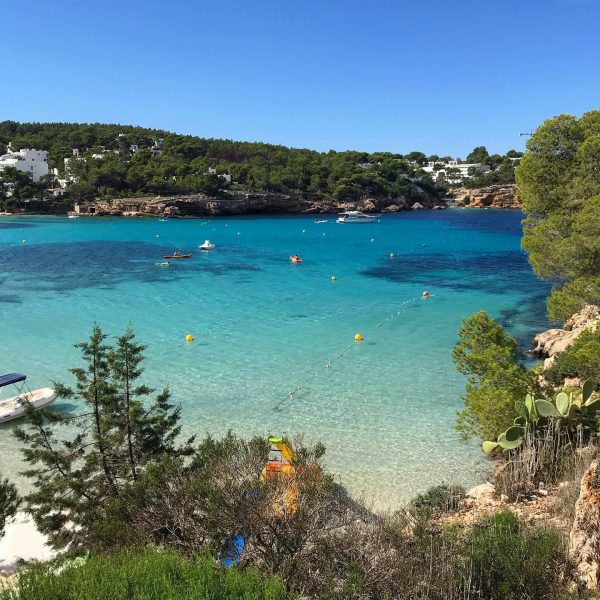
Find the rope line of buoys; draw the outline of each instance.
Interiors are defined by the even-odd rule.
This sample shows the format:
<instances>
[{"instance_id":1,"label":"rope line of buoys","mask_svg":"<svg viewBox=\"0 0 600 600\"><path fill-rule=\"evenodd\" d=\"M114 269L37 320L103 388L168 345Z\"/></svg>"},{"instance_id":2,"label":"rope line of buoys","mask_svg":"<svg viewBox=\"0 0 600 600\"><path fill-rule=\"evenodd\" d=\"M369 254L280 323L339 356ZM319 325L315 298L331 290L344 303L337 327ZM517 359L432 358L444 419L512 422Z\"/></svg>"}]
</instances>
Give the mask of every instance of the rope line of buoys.
<instances>
[{"instance_id":1,"label":"rope line of buoys","mask_svg":"<svg viewBox=\"0 0 600 600\"><path fill-rule=\"evenodd\" d=\"M284 397L274 406L274 410L280 410L282 405L288 400L293 400L295 395L303 389L309 386L312 379L319 376L319 374L334 366L335 361L341 360L346 354L350 350L356 346L366 338L362 333L356 333L354 338L356 343L346 346L345 350L338 354L335 358L325 361L320 369L319 369L302 384L298 385L295 389L289 391L286 397ZM374 333L376 329L380 328L387 322L389 322L402 314L411 306L420 301L436 296L428 291L424 291L421 296L416 296L403 302L400 309L396 311L367 331L366 337L369 337L369 332Z\"/></svg>"}]
</instances>

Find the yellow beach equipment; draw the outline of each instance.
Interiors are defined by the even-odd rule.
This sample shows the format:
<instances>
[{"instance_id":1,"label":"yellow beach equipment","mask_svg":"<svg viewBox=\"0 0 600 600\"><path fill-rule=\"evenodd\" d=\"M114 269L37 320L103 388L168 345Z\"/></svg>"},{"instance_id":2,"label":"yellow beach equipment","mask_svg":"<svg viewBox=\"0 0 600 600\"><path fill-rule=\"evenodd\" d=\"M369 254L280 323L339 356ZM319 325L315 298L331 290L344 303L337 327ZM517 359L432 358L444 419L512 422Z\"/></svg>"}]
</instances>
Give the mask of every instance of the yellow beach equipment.
<instances>
[{"instance_id":1,"label":"yellow beach equipment","mask_svg":"<svg viewBox=\"0 0 600 600\"><path fill-rule=\"evenodd\" d=\"M298 493L298 489L296 481L296 469L290 462L293 458L293 452L287 443L281 438L273 437L268 438L271 448L271 452L279 455L278 459L270 459L268 463L264 466L261 472L260 481L265 484L270 483L274 492L273 495L272 508L276 517L283 519L295 513L297 509Z\"/></svg>"}]
</instances>

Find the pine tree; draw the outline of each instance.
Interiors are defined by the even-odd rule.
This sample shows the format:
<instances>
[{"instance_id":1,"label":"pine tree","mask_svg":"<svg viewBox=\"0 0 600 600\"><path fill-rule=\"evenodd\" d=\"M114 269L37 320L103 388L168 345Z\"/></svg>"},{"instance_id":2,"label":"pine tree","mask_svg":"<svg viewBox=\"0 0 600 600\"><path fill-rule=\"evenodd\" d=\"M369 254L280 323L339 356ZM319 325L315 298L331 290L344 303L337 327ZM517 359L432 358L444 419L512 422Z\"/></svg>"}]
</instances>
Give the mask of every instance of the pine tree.
<instances>
[{"instance_id":1,"label":"pine tree","mask_svg":"<svg viewBox=\"0 0 600 600\"><path fill-rule=\"evenodd\" d=\"M79 400L84 406L84 410L76 414L61 415L49 409L27 412L27 429L18 428L14 433L24 445L23 456L32 467L23 473L34 481L34 491L24 498L40 530L48 535L56 548L93 543L94 527L105 518L105 507L109 501L118 499L124 488L134 482L148 464L164 455L174 457L191 453L193 437L181 447L177 446L180 412L170 404L169 392L165 388L147 407L143 402L154 390L137 382L143 371L142 367L144 346L137 344L131 327L111 346L105 342L107 337L96 324L89 341L77 344L86 366L70 370L76 380L75 390L59 383L55 386L58 397Z\"/></svg>"},{"instance_id":2,"label":"pine tree","mask_svg":"<svg viewBox=\"0 0 600 600\"><path fill-rule=\"evenodd\" d=\"M19 507L20 499L15 486L8 479L0 480L0 538L3 537L6 520L14 515Z\"/></svg>"}]
</instances>

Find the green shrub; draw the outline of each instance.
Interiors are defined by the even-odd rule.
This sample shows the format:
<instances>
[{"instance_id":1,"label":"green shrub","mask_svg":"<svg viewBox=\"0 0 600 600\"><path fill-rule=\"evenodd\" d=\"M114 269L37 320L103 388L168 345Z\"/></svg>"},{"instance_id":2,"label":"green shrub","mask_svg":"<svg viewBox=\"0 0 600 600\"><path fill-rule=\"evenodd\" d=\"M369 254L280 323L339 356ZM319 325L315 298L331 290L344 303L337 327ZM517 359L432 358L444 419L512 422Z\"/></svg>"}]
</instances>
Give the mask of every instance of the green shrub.
<instances>
[{"instance_id":1,"label":"green shrub","mask_svg":"<svg viewBox=\"0 0 600 600\"><path fill-rule=\"evenodd\" d=\"M410 503L410 511L417 517L422 517L427 518L433 514L440 512L444 513L453 512L457 510L460 503L466 492L464 487L457 485L441 484L430 488L425 492L416 496Z\"/></svg>"},{"instance_id":2,"label":"green shrub","mask_svg":"<svg viewBox=\"0 0 600 600\"><path fill-rule=\"evenodd\" d=\"M587 380L593 385L595 390L600 390L600 327L595 330L586 330L582 332L572 345L563 352L557 355L553 364L546 372L546 378L553 383L560 384L567 377L578 377L583 380Z\"/></svg>"},{"instance_id":3,"label":"green shrub","mask_svg":"<svg viewBox=\"0 0 600 600\"><path fill-rule=\"evenodd\" d=\"M494 439L513 423L515 401L523 399L528 392L534 393L539 391L538 377L534 370L526 368L522 363L517 341L483 311L479 311L464 319L458 333L459 341L452 350L452 356L457 370L467 377L466 392L463 396L465 407L458 415L456 427L464 439L478 437L483 440Z\"/></svg>"},{"instance_id":4,"label":"green shrub","mask_svg":"<svg viewBox=\"0 0 600 600\"><path fill-rule=\"evenodd\" d=\"M523 526L511 511L503 511L483 521L471 531L463 542L461 549L466 565L459 577L465 578L465 571L470 571L471 579L471 593L478 597L494 600L539 600L556 597L560 590L560 583L567 564L565 557L563 542L559 533L553 530L544 528L529 529Z\"/></svg>"},{"instance_id":5,"label":"green shrub","mask_svg":"<svg viewBox=\"0 0 600 600\"><path fill-rule=\"evenodd\" d=\"M276 578L265 578L253 570L243 571L215 567L211 559L207 557L186 558L175 552L147 551L139 555L127 552L106 556L96 556L80 567L68 567L61 570L42 564L32 566L22 574L15 589L3 592L0 596L1 600L183 600L287 600L295 597L287 593L282 582Z\"/></svg>"}]
</instances>

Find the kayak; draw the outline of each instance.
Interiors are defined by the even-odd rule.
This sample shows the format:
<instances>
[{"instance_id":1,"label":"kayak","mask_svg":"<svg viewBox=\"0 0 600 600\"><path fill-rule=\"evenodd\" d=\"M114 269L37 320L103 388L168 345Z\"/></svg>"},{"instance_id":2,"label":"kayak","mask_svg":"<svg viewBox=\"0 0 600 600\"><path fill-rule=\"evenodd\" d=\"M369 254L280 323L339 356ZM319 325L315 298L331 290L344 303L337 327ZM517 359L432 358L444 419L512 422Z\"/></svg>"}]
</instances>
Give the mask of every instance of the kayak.
<instances>
[{"instance_id":1,"label":"kayak","mask_svg":"<svg viewBox=\"0 0 600 600\"><path fill-rule=\"evenodd\" d=\"M298 264L303 262L301 258L290 257L290 261L294 263Z\"/></svg>"},{"instance_id":2,"label":"kayak","mask_svg":"<svg viewBox=\"0 0 600 600\"><path fill-rule=\"evenodd\" d=\"M190 254L169 255L164 255L163 258L168 259L182 259L191 258L192 256L191 252Z\"/></svg>"}]
</instances>

